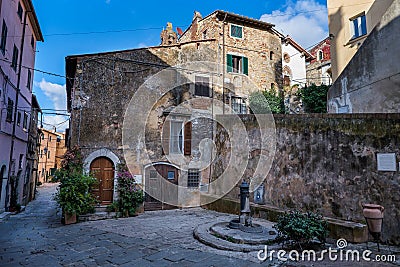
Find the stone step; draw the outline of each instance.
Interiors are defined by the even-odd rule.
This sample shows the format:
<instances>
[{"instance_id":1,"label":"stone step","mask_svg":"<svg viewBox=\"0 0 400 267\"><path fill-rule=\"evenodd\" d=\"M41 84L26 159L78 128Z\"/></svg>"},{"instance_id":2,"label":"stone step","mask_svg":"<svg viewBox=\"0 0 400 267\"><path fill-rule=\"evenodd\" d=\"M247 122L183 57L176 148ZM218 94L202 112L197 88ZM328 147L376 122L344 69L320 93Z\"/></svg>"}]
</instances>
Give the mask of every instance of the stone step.
<instances>
[{"instance_id":1,"label":"stone step","mask_svg":"<svg viewBox=\"0 0 400 267\"><path fill-rule=\"evenodd\" d=\"M79 215L78 220L79 222L92 221L103 220L107 219L111 219L116 218L118 214L115 212L96 212L92 214Z\"/></svg>"}]
</instances>

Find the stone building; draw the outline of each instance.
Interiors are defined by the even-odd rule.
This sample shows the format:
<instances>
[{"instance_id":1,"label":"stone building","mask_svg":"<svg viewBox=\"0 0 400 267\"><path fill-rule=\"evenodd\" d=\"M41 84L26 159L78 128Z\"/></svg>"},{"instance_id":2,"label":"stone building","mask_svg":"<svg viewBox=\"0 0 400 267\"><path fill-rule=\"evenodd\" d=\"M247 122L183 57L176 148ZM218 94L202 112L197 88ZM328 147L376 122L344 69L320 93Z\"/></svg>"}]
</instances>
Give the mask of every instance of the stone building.
<instances>
[{"instance_id":1,"label":"stone building","mask_svg":"<svg viewBox=\"0 0 400 267\"><path fill-rule=\"evenodd\" d=\"M171 24L161 33L161 46L93 54L67 56L66 61L68 110L71 114L68 144L71 146L78 145L81 149L87 171L93 171L100 182L98 196L102 204L107 204L116 199L116 170L119 163L126 163L138 183L143 184L147 193L145 203L145 209L157 209L175 206L189 206L196 205L191 196L198 196L202 190L207 192L207 186L210 180L210 168L201 164L211 161L213 148L207 140L214 138L214 115L218 113L249 113L248 98L250 90L265 90L273 87L280 88L282 84L281 59L281 40L274 30L272 24L222 11L216 11L204 18L196 11L191 25L177 39Z\"/></svg>"},{"instance_id":2,"label":"stone building","mask_svg":"<svg viewBox=\"0 0 400 267\"><path fill-rule=\"evenodd\" d=\"M57 161L56 157L57 155L57 150L61 141L61 137L59 133L41 128L40 148L38 170L38 181L42 184L46 182L50 182L52 176L57 168Z\"/></svg>"},{"instance_id":3,"label":"stone building","mask_svg":"<svg viewBox=\"0 0 400 267\"><path fill-rule=\"evenodd\" d=\"M400 1L384 0L370 2L363 5L357 5L352 8L345 8L336 10L330 15L329 26L334 35L334 52L333 65L336 73L334 77L335 80L328 93L328 113L400 113L400 70L399 35ZM349 21L351 26L358 24L360 31L354 31L354 35L350 35L347 31ZM337 21L345 21L344 25L337 25Z\"/></svg>"},{"instance_id":4,"label":"stone building","mask_svg":"<svg viewBox=\"0 0 400 267\"><path fill-rule=\"evenodd\" d=\"M25 205L35 197L36 185L38 178L38 168L40 149L40 144L41 130L38 128L39 114L41 111L39 104L35 95L32 95L32 106L30 114L29 132L27 154L27 164L25 177L24 181L23 196L22 205Z\"/></svg>"},{"instance_id":5,"label":"stone building","mask_svg":"<svg viewBox=\"0 0 400 267\"><path fill-rule=\"evenodd\" d=\"M323 84L325 85L329 85L332 83L331 72L331 63L330 44L331 42L330 37L327 37L311 49L309 51L313 58L309 63L306 68L307 76L307 85L315 84L318 86Z\"/></svg>"}]
</instances>

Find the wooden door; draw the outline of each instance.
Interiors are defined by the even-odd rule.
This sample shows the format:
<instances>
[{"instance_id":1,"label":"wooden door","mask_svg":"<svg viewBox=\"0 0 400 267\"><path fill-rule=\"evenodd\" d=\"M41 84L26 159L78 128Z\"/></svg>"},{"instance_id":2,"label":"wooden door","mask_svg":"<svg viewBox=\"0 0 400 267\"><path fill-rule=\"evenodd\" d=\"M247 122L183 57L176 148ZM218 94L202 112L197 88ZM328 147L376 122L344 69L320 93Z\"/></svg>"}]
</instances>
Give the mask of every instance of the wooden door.
<instances>
[{"instance_id":1,"label":"wooden door","mask_svg":"<svg viewBox=\"0 0 400 267\"><path fill-rule=\"evenodd\" d=\"M144 206L145 210L150 210L173 209L177 207L166 203L172 203L177 201L178 194L177 193L177 186L173 187L165 187L165 180L175 185L178 185L178 169L172 166L164 164L158 164L151 167L146 170L146 188L145 201Z\"/></svg>"},{"instance_id":2,"label":"wooden door","mask_svg":"<svg viewBox=\"0 0 400 267\"><path fill-rule=\"evenodd\" d=\"M96 177L98 181L97 185L94 186L92 192L102 205L106 205L112 203L113 201L114 176L115 169L112 161L105 157L101 157L96 159L91 163L90 170L94 177Z\"/></svg>"}]
</instances>

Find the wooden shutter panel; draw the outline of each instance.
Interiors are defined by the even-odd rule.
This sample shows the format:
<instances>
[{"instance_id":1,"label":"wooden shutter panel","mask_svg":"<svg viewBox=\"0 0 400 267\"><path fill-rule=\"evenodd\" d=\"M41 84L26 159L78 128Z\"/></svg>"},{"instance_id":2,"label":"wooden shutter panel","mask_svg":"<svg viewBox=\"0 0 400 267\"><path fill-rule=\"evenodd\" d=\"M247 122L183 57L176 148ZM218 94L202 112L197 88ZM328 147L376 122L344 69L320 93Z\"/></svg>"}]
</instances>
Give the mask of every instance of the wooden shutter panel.
<instances>
[{"instance_id":1,"label":"wooden shutter panel","mask_svg":"<svg viewBox=\"0 0 400 267\"><path fill-rule=\"evenodd\" d=\"M248 75L248 58L244 57L243 58L243 74Z\"/></svg>"},{"instance_id":2,"label":"wooden shutter panel","mask_svg":"<svg viewBox=\"0 0 400 267\"><path fill-rule=\"evenodd\" d=\"M164 155L168 155L169 153L170 134L170 129L171 125L170 120L165 120L163 127L162 138L162 150L163 148Z\"/></svg>"},{"instance_id":3,"label":"wooden shutter panel","mask_svg":"<svg viewBox=\"0 0 400 267\"><path fill-rule=\"evenodd\" d=\"M192 122L188 121L184 126L184 155L191 155L191 151L192 131Z\"/></svg>"},{"instance_id":4,"label":"wooden shutter panel","mask_svg":"<svg viewBox=\"0 0 400 267\"><path fill-rule=\"evenodd\" d=\"M227 63L226 61L227 67L227 72L232 72L233 70L232 65L233 67L232 59L232 55L228 54L227 55Z\"/></svg>"}]
</instances>

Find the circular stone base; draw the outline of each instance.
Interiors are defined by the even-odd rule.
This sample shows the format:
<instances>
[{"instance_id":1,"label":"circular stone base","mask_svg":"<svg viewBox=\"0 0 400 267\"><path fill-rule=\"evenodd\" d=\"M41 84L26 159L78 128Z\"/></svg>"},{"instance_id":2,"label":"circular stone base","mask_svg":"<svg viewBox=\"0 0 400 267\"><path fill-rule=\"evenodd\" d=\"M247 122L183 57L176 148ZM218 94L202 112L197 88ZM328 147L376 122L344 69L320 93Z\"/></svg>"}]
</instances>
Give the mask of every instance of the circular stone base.
<instances>
[{"instance_id":1,"label":"circular stone base","mask_svg":"<svg viewBox=\"0 0 400 267\"><path fill-rule=\"evenodd\" d=\"M229 227L229 222L214 222L212 223L200 225L194 229L194 237L203 243L212 247L225 250L247 252L258 251L265 248L265 245L269 243L272 240L277 236L271 233L275 232L271 225L259 225L262 229L262 233L252 233L244 232L238 229L233 229ZM278 245L269 246L270 247L274 247Z\"/></svg>"},{"instance_id":2,"label":"circular stone base","mask_svg":"<svg viewBox=\"0 0 400 267\"><path fill-rule=\"evenodd\" d=\"M241 224L239 229L233 229L229 227L229 223L223 222L214 224L210 228L210 233L217 237L224 239L233 243L242 244L256 245L265 244L269 241L275 238L276 235L271 235L268 233L274 229L268 228L254 223L254 227L246 227ZM249 230L253 228L256 230ZM243 227L245 231L241 229Z\"/></svg>"}]
</instances>

